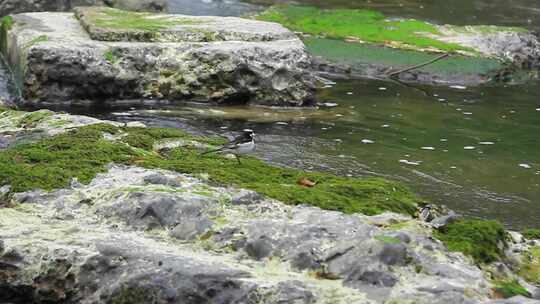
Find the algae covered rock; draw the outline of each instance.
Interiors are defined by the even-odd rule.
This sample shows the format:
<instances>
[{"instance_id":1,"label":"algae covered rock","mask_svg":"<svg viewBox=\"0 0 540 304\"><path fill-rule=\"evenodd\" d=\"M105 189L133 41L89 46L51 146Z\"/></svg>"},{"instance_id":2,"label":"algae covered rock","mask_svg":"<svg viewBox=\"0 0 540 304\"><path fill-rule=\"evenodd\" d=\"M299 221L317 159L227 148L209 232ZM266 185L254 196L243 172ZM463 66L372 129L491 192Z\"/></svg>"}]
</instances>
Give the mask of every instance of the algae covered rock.
<instances>
[{"instance_id":1,"label":"algae covered rock","mask_svg":"<svg viewBox=\"0 0 540 304\"><path fill-rule=\"evenodd\" d=\"M126 99L162 99L244 104L248 103L284 106L299 106L309 104L313 101L314 79L307 70L310 64L310 57L305 50L304 44L289 31L277 24L233 18L209 17L194 17L178 15L156 15L123 11L109 8L82 8L77 11L78 20L70 13L27 13L10 17L9 27L4 27L2 46L10 64L14 69L21 85L24 99L30 103L64 103Z\"/></svg>"}]
</instances>

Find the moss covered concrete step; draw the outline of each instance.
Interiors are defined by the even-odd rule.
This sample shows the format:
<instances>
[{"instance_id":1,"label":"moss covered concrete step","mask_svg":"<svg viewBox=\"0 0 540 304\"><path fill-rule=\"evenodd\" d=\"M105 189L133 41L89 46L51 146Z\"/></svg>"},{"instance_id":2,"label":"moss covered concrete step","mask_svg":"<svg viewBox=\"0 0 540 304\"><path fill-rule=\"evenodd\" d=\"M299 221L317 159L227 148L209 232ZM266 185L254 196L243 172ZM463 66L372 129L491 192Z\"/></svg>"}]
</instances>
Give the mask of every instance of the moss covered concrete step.
<instances>
[{"instance_id":1,"label":"moss covered concrete step","mask_svg":"<svg viewBox=\"0 0 540 304\"><path fill-rule=\"evenodd\" d=\"M231 17L197 16L159 14L131 12L111 8L99 7L83 7L75 9L76 16L87 31L92 39L103 41L127 41L150 42L184 42L235 41L270 41L292 39L296 39L295 34L278 24Z\"/></svg>"},{"instance_id":2,"label":"moss covered concrete step","mask_svg":"<svg viewBox=\"0 0 540 304\"><path fill-rule=\"evenodd\" d=\"M378 12L369 10L331 9L322 9L306 6L280 5L271 8L259 15L258 19L276 22L280 23L292 30L314 35L337 39L390 46L395 48L425 51L460 53L468 56L485 57L511 62L521 67L540 67L540 43L536 35L523 28L488 26L466 26L438 25L419 20L411 19L389 18Z\"/></svg>"},{"instance_id":3,"label":"moss covered concrete step","mask_svg":"<svg viewBox=\"0 0 540 304\"><path fill-rule=\"evenodd\" d=\"M221 24L230 33L245 21L245 31L250 31L245 41L220 41L194 42L196 35L189 41L167 42L111 41L93 40L73 13L25 13L4 18L0 33L0 45L17 77L24 99L30 103L65 103L112 102L129 99L159 99L240 104L259 104L279 106L299 106L312 103L313 99L315 78L310 73L311 58L301 40L280 25L234 18L213 18L214 22ZM105 10L122 16L113 19L120 24L135 23L137 27L148 27L148 33L154 25L154 32L165 23L163 15L137 14L115 10ZM189 23L193 30L200 26L203 32L208 26L201 23ZM245 32L239 30L237 38L240 39ZM166 18L180 19L184 16L170 16ZM145 23L138 19L154 19Z\"/></svg>"}]
</instances>

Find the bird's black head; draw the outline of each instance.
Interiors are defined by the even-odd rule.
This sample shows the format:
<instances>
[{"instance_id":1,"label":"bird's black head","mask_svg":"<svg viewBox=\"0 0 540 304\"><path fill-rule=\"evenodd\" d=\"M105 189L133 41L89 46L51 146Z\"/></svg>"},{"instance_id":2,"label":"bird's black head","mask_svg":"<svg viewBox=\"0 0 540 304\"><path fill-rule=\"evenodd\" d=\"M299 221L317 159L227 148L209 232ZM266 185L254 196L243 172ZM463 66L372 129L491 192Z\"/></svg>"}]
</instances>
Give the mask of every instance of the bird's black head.
<instances>
[{"instance_id":1,"label":"bird's black head","mask_svg":"<svg viewBox=\"0 0 540 304\"><path fill-rule=\"evenodd\" d=\"M254 131L250 129L244 129L243 132L244 132L243 134L244 138L248 139L249 140L253 140L255 135Z\"/></svg>"}]
</instances>

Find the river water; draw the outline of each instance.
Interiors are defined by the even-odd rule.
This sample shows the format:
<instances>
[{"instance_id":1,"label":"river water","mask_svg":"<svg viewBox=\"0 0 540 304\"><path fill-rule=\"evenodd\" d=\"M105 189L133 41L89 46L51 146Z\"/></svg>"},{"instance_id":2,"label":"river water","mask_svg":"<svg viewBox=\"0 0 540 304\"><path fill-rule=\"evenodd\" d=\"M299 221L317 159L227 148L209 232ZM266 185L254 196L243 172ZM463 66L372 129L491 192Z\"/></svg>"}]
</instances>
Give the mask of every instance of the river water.
<instances>
[{"instance_id":1,"label":"river water","mask_svg":"<svg viewBox=\"0 0 540 304\"><path fill-rule=\"evenodd\" d=\"M540 104L540 83L536 82L511 86L485 86L474 88L452 88L441 86L404 86L388 82L355 80L340 82L321 91L318 99L338 105L316 111L307 109L289 110L256 109L232 107L224 108L184 105L102 112L93 112L94 115L123 121L143 120L154 125L182 127L209 134L224 134L245 128L253 128L259 136L257 155L273 163L313 170L326 170L349 176L382 176L401 181L420 194L427 201L447 206L469 216L498 219L513 228L540 227ZM540 2L528 0L500 0L406 1L384 0L378 1L308 0L302 2L329 7L372 7L394 16L416 17L439 23L512 25L540 29ZM280 1L250 0L254 5L228 0L171 0L171 10L181 13L205 15L239 15L260 9L260 5Z\"/></svg>"}]
</instances>

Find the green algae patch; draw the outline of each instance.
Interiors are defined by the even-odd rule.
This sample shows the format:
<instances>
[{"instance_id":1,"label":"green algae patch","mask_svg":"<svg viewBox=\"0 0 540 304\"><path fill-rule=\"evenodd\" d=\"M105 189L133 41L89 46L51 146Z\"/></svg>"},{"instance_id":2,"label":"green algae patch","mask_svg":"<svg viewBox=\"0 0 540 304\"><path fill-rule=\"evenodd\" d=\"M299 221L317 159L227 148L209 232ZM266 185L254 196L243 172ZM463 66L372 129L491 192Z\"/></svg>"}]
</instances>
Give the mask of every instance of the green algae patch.
<instances>
[{"instance_id":1,"label":"green algae patch","mask_svg":"<svg viewBox=\"0 0 540 304\"><path fill-rule=\"evenodd\" d=\"M80 182L89 183L98 173L106 171L106 164L115 163L165 169L183 173L202 176L219 185L230 185L255 191L288 204L296 205L303 204L316 206L324 209L341 211L347 213L363 213L369 215L390 211L412 215L416 210L417 199L408 189L397 183L377 178L364 179L346 178L324 173L310 172L272 166L253 157L243 157L241 166L235 160L219 154L201 155L201 151L195 145L163 150L158 153L153 151L154 145L159 141L165 139L180 139L192 141L211 146L224 143L223 139L192 136L175 129L147 128L121 128L104 124L98 124L79 128L35 143L19 145L0 152L0 185L11 185L13 192L20 192L36 189L52 190L68 186L72 178L77 178ZM298 183L304 177L316 183L315 187L304 187ZM121 139L115 141L105 140L103 133L113 134Z\"/></svg>"},{"instance_id":2,"label":"green algae patch","mask_svg":"<svg viewBox=\"0 0 540 304\"><path fill-rule=\"evenodd\" d=\"M277 5L260 14L257 19L279 23L287 27L291 30L338 39L349 39L353 38L365 42L380 44L397 45L403 47L411 47L415 49L433 49L447 52L462 51L472 51L458 44L443 42L429 37L436 36L441 34L435 25L422 21L411 19L390 19L378 12L369 10L335 9L320 9L315 7L291 5Z\"/></svg>"},{"instance_id":3,"label":"green algae patch","mask_svg":"<svg viewBox=\"0 0 540 304\"><path fill-rule=\"evenodd\" d=\"M472 257L477 264L488 264L495 261L501 260L504 254L504 248L506 245L506 233L502 225L496 221L478 220L466 219L448 225L435 232L434 236L445 243L450 251L461 252Z\"/></svg>"},{"instance_id":4,"label":"green algae patch","mask_svg":"<svg viewBox=\"0 0 540 304\"><path fill-rule=\"evenodd\" d=\"M499 282L495 284L495 286L494 290L500 297L505 298L509 298L520 295L523 296L527 297L531 297L531 295L518 281L514 279L515 280L511 280Z\"/></svg>"},{"instance_id":5,"label":"green algae patch","mask_svg":"<svg viewBox=\"0 0 540 304\"><path fill-rule=\"evenodd\" d=\"M376 65L392 67L396 70L407 67L423 63L433 59L433 54L374 45L348 42L340 40L320 38L307 38L303 40L309 52L316 56L320 56L331 62L350 65L351 67L366 65ZM477 57L470 57L456 54L448 58L436 62L417 70L440 75L490 75L504 68L506 66L497 60Z\"/></svg>"},{"instance_id":6,"label":"green algae patch","mask_svg":"<svg viewBox=\"0 0 540 304\"><path fill-rule=\"evenodd\" d=\"M522 265L521 266L518 273L522 277L527 281L536 285L540 285L540 246L536 246L529 249L529 251L523 255Z\"/></svg>"}]
</instances>

